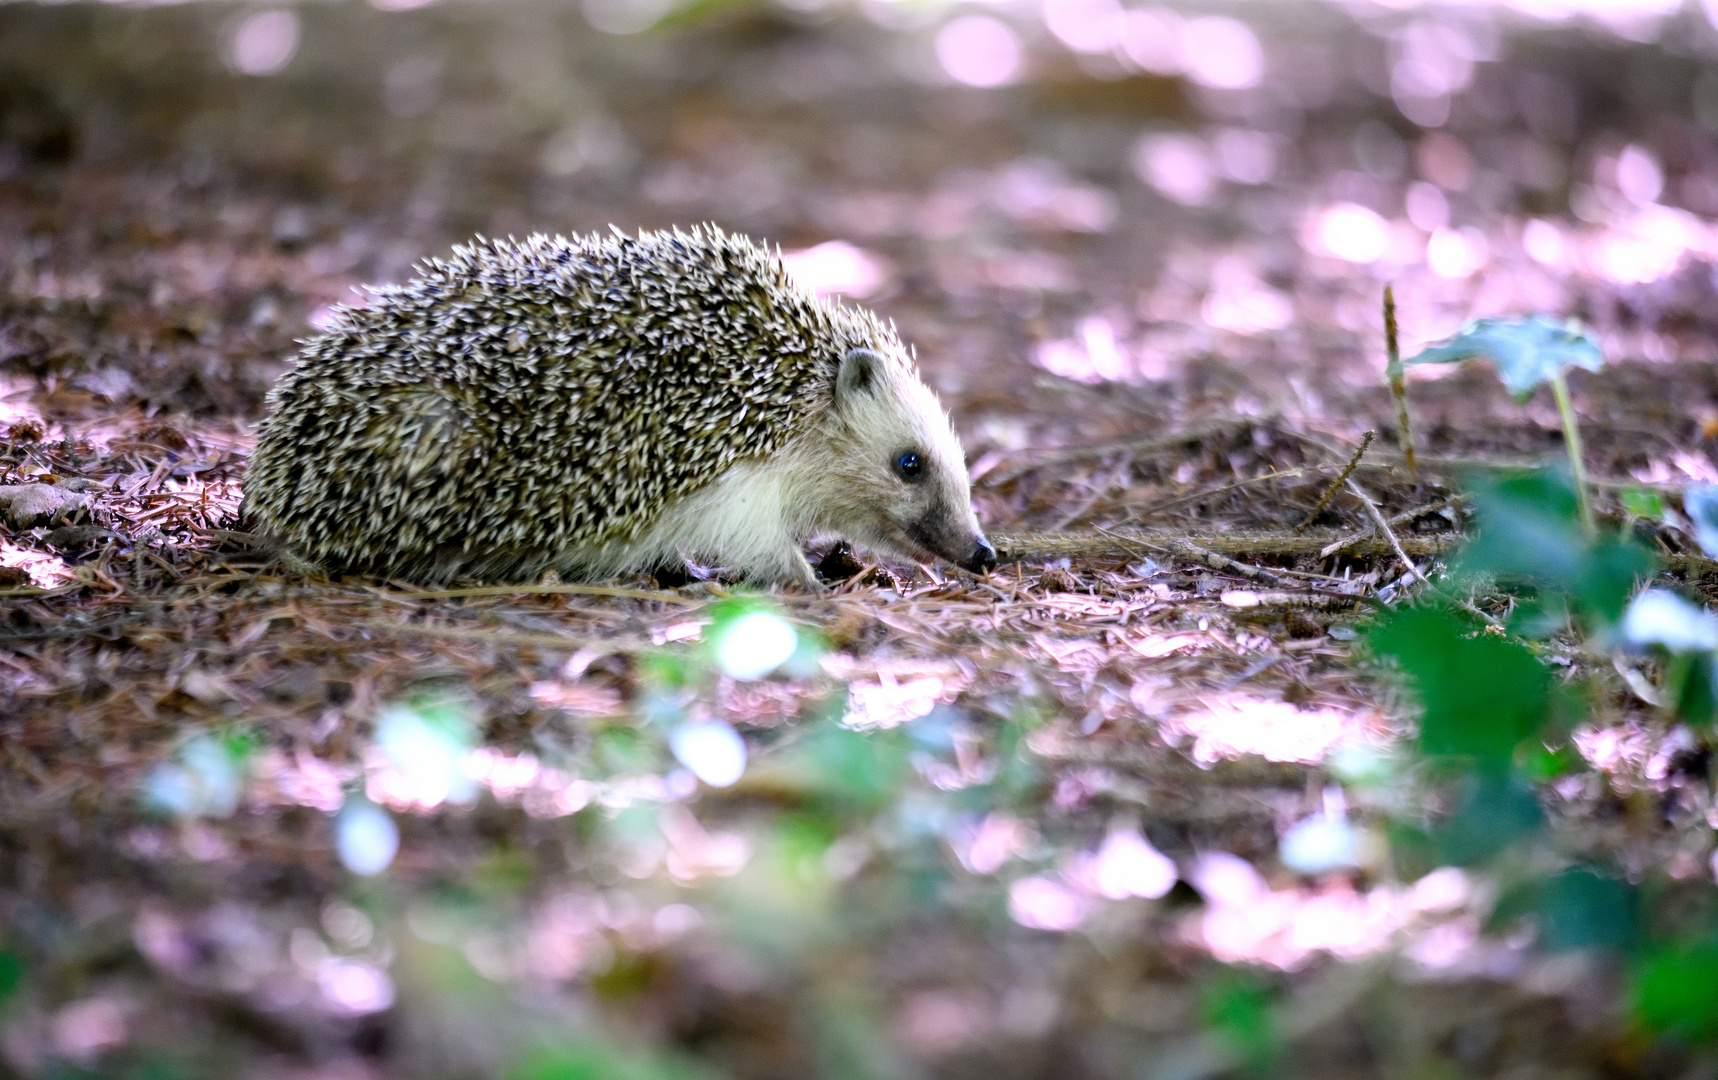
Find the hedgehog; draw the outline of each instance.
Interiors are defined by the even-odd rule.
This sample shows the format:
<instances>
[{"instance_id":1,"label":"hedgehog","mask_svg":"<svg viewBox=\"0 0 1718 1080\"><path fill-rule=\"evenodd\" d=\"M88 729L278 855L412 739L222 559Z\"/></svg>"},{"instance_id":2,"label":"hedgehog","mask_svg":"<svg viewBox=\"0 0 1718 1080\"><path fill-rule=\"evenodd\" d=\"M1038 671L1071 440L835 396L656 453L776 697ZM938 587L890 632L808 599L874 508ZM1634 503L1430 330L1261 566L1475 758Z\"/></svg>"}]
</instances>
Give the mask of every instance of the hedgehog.
<instances>
[{"instance_id":1,"label":"hedgehog","mask_svg":"<svg viewBox=\"0 0 1718 1080\"><path fill-rule=\"evenodd\" d=\"M362 574L422 583L538 581L546 572L581 581L702 563L754 582L820 587L801 545L817 537L836 537L920 563L941 559L982 575L996 559L973 511L963 450L943 409L893 328L868 311L819 298L793 282L777 254L741 235L702 225L694 229L570 238L537 234L520 241L482 238L422 264L407 284L373 288L369 304L335 308L327 331L304 342L296 364L274 387L245 482L241 519L288 565L305 572Z\"/></svg>"}]
</instances>

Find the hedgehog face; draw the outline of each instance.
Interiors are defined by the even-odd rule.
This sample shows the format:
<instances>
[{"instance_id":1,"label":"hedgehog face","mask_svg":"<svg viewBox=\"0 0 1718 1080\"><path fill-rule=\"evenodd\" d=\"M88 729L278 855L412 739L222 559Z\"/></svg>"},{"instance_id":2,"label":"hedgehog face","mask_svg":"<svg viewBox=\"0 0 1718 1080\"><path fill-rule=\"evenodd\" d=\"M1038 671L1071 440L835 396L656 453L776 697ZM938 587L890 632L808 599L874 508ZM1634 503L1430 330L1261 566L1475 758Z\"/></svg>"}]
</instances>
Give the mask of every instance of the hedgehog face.
<instances>
[{"instance_id":1,"label":"hedgehog face","mask_svg":"<svg viewBox=\"0 0 1718 1080\"><path fill-rule=\"evenodd\" d=\"M970 504L970 486L963 450L934 394L922 383L904 358L887 358L868 349L855 349L843 360L836 383L829 438L831 457L818 483L821 523L853 540L923 562L939 557L976 573L986 572L995 566L995 553L979 526Z\"/></svg>"}]
</instances>

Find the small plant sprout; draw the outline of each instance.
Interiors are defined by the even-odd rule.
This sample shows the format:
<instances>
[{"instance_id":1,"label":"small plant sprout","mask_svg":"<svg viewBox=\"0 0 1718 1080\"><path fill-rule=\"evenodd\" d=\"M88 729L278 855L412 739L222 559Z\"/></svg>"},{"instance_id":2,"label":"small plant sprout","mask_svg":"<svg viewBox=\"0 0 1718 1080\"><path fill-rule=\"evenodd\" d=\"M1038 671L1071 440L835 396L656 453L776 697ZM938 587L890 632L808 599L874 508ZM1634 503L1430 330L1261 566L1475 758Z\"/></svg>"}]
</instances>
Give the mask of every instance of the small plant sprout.
<instances>
[{"instance_id":1,"label":"small plant sprout","mask_svg":"<svg viewBox=\"0 0 1718 1080\"><path fill-rule=\"evenodd\" d=\"M1406 394L1404 369L1400 358L1397 317L1392 285L1386 284L1383 295L1383 313L1385 329L1387 361L1387 376L1396 412L1397 440L1410 472L1418 472Z\"/></svg>"},{"instance_id":2,"label":"small plant sprout","mask_svg":"<svg viewBox=\"0 0 1718 1080\"><path fill-rule=\"evenodd\" d=\"M1521 319L1481 319L1469 323L1458 335L1407 360L1396 360L1394 350L1388 375L1397 398L1399 415L1406 415L1405 388L1399 383L1406 366L1453 363L1482 358L1491 359L1507 389L1519 401L1525 401L1540 385L1550 384L1558 407L1575 484L1582 523L1589 536L1594 530L1579 429L1563 371L1572 366L1595 372L1603 367L1603 358L1597 342L1572 322L1562 323L1537 315ZM1393 324L1393 301L1386 299L1387 320Z\"/></svg>"}]
</instances>

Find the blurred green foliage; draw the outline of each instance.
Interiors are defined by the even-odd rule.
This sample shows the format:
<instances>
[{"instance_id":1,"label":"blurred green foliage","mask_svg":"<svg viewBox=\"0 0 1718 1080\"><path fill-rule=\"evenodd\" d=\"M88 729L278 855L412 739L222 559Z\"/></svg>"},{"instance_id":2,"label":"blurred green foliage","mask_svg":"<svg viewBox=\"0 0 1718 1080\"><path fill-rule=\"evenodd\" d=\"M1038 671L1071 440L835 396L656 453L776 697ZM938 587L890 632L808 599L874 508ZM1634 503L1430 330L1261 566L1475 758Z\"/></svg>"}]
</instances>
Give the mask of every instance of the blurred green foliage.
<instances>
[{"instance_id":1,"label":"blurred green foliage","mask_svg":"<svg viewBox=\"0 0 1718 1080\"><path fill-rule=\"evenodd\" d=\"M1557 678L1534 639L1569 634L1557 647L1583 649L1601 660L1617 649L1655 655L1663 673L1661 710L1668 720L1706 727L1714 716L1714 622L1711 613L1665 590L1640 588L1656 566L1651 554L1631 537L1586 530L1567 477L1548 471L1495 479L1476 486L1477 535L1441 583L1417 606L1385 613L1367 637L1372 654L1393 666L1422 708L1413 769L1424 797L1406 800L1387 829L1397 870L1412 879L1444 864L1479 869L1502 886L1490 916L1493 928L1524 922L1534 928L1536 947L1551 952L1584 951L1628 960L1630 1007L1645 1031L1693 1040L1718 1040L1718 946L1708 927L1664 906L1663 872L1629 875L1602 853L1573 856L1574 842L1550 827L1535 786L1586 767L1568 739L1596 686ZM1512 590L1516 611L1507 628L1475 619L1469 593L1500 587ZM1624 500L1626 514L1660 520L1668 515L1660 499L1637 494Z\"/></svg>"},{"instance_id":2,"label":"blurred green foliage","mask_svg":"<svg viewBox=\"0 0 1718 1080\"><path fill-rule=\"evenodd\" d=\"M4 1004L22 985L26 973L22 955L10 948L0 949L0 1005Z\"/></svg>"},{"instance_id":3,"label":"blurred green foliage","mask_svg":"<svg viewBox=\"0 0 1718 1080\"><path fill-rule=\"evenodd\" d=\"M1478 534L1452 569L1458 583L1493 578L1507 585L1526 586L1549 595L1542 598L1553 606L1567 606L1587 621L1588 632L1603 635L1617 622L1640 581L1655 569L1651 554L1635 540L1614 534L1589 537L1581 527L1577 494L1566 474L1550 469L1481 481L1473 486L1473 503L1478 519Z\"/></svg>"},{"instance_id":4,"label":"blurred green foliage","mask_svg":"<svg viewBox=\"0 0 1718 1080\"><path fill-rule=\"evenodd\" d=\"M1207 978L1201 988L1199 998L1199 1015L1204 1026L1226 1048L1235 1054L1252 1075L1264 1077L1281 1075L1280 1058L1283 1043L1273 1016L1272 995L1267 984L1254 973L1244 968L1224 968Z\"/></svg>"},{"instance_id":5,"label":"blurred green foliage","mask_svg":"<svg viewBox=\"0 0 1718 1080\"><path fill-rule=\"evenodd\" d=\"M1368 638L1374 654L1394 659L1405 672L1423 707L1418 736L1419 751L1428 756L1462 758L1491 773L1509 768L1518 743L1539 733L1548 715L1549 675L1541 663L1522 645L1485 634L1468 636L1466 627L1452 613L1432 607L1406 609L1381 623Z\"/></svg>"},{"instance_id":6,"label":"blurred green foliage","mask_svg":"<svg viewBox=\"0 0 1718 1080\"><path fill-rule=\"evenodd\" d=\"M1649 1031L1692 1041L1718 1042L1718 938L1698 937L1693 940L1666 944L1648 953L1637 961L1632 972L1629 991L1632 1010L1638 1021Z\"/></svg>"},{"instance_id":7,"label":"blurred green foliage","mask_svg":"<svg viewBox=\"0 0 1718 1080\"><path fill-rule=\"evenodd\" d=\"M506 1080L709 1080L711 1074L691 1063L656 1054L627 1050L602 1042L569 1040L538 1049L508 1072Z\"/></svg>"}]
</instances>

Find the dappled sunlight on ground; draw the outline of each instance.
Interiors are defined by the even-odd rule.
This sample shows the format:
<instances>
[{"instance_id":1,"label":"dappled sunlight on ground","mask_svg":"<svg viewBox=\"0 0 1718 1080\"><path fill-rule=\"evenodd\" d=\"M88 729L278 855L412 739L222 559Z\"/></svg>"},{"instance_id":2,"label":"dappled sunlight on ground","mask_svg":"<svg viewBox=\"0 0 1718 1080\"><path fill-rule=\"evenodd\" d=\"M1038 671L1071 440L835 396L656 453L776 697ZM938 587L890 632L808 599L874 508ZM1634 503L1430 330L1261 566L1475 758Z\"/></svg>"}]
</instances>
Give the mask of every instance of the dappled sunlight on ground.
<instances>
[{"instance_id":1,"label":"dappled sunlight on ground","mask_svg":"<svg viewBox=\"0 0 1718 1080\"><path fill-rule=\"evenodd\" d=\"M1475 944L1478 930L1466 908L1473 897L1470 883L1462 871L1448 867L1422 878L1412 886L1381 885L1358 891L1346 880L1334 879L1319 885L1271 888L1247 862L1222 852L1201 856L1190 877L1210 906L1187 920L1182 932L1224 961L1260 963L1282 968L1296 968L1320 953L1352 959L1389 948L1405 947L1407 954L1428 967L1447 967L1461 960L1463 947Z\"/></svg>"},{"instance_id":2,"label":"dappled sunlight on ground","mask_svg":"<svg viewBox=\"0 0 1718 1080\"><path fill-rule=\"evenodd\" d=\"M1315 763L1322 761L1338 746L1378 738L1380 717L1377 713L1328 707L1304 708L1279 700L1266 700L1238 693L1203 700L1203 710L1165 715L1160 727L1166 739L1179 743L1190 741L1193 759L1203 764L1252 754L1271 761Z\"/></svg>"},{"instance_id":3,"label":"dappled sunlight on ground","mask_svg":"<svg viewBox=\"0 0 1718 1080\"><path fill-rule=\"evenodd\" d=\"M88 494L88 520L31 524L0 535L5 888L0 888L0 1053L22 1075L180 1075L139 1052L219 1030L255 1080L535 1075L497 1049L588 1037L592 1075L681 1075L635 1047L688 1055L733 1080L813 1075L857 1059L878 1075L1132 1077L1187 1039L1230 1045L1208 1000L1214 972L1258 977L1262 1014L1306 1075L1640 1074L1641 1035L1532 966L1532 928L1498 934L1499 890L1487 873L1401 860L1394 833L1449 816L1436 797L1414 802L1413 704L1357 666L1371 622L1404 609L1401 557L1435 578L1471 520L1444 465L1405 470L1384 378L1381 287L1393 281L1407 354L1482 316L1535 312L1587 321L1611 363L1570 378L1601 514L1687 551L1680 488L1717 481L1718 385L1711 378L1718 243L1712 3L1242 4L1219 12L1105 0L675 8L668 0L369 2L219 12L206 5L1 5L0 72L24 89L0 103L0 453L6 482ZM242 475L267 393L300 338L469 235L629 230L707 221L768 241L803 288L895 320L964 439L978 518L1006 557L984 577L809 544L824 590L752 589L702 565L610 582L439 589L288 573L238 534ZM1633 655L1576 657L1561 638L1535 644L1562 675L1600 668L1574 746L1592 767L1543 782L1533 805L1583 843L1554 854L1572 865L1627 850L1621 875L1692 884L1712 874L1707 740L1663 718L1661 664ZM1564 435L1549 392L1518 404L1488 371L1449 367L1409 375L1425 461L1561 459ZM1304 1019L1320 977L1344 966L1390 973L1390 991ZM1413 554L1397 557L1337 470L1370 437L1354 478ZM1487 1016L1466 1024L1414 996L1438 983ZM1187 1074L1219 1075L1254 1063L1219 1056Z\"/></svg>"}]
</instances>

